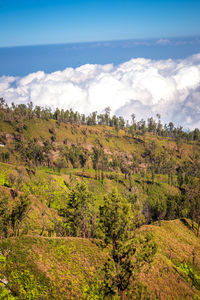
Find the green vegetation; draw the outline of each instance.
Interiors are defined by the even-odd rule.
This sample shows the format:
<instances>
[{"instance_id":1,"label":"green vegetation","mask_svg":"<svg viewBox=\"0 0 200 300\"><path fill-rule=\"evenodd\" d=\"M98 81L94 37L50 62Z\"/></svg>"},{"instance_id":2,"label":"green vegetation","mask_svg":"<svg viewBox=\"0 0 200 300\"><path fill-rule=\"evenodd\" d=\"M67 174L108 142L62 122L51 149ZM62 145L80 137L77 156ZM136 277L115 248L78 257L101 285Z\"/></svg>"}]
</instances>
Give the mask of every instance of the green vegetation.
<instances>
[{"instance_id":1,"label":"green vegetation","mask_svg":"<svg viewBox=\"0 0 200 300\"><path fill-rule=\"evenodd\" d=\"M58 109L54 112L45 108L12 104L10 108L1 98L0 105L0 227L0 299L7 299L200 299L200 242L199 238L200 218L200 134L198 129L187 133L171 124L162 126L159 115L157 123L153 118L136 122L133 113L131 126L122 117L110 116L109 108L104 109L106 114L85 116L71 110L63 111Z\"/></svg>"},{"instance_id":2,"label":"green vegetation","mask_svg":"<svg viewBox=\"0 0 200 300\"><path fill-rule=\"evenodd\" d=\"M120 296L120 299L124 299L124 293L130 285L131 276L138 274L141 269L142 264L146 262L150 262L156 251L156 245L152 243L149 235L146 235L143 239L133 238L134 227L136 227L136 220L134 219L131 205L126 198L122 198L117 192L113 192L104 198L104 204L100 209L100 221L102 229L105 235L104 239L105 245L111 245L111 249L109 257L104 266L105 277L104 278L104 296L115 295L117 292ZM133 256L135 253L135 261L133 261Z\"/></svg>"}]
</instances>

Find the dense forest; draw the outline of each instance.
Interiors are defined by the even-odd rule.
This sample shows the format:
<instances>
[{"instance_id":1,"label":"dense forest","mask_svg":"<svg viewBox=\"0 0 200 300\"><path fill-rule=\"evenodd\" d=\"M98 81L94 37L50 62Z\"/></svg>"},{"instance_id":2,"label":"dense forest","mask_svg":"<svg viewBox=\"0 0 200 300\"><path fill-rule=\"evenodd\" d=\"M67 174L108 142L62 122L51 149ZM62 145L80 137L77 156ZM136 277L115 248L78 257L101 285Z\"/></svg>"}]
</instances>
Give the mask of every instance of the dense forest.
<instances>
[{"instance_id":1,"label":"dense forest","mask_svg":"<svg viewBox=\"0 0 200 300\"><path fill-rule=\"evenodd\" d=\"M1 299L200 299L200 132L197 128L190 132L171 123L163 125L159 113L156 120L151 117L147 120L137 121L133 112L129 122L122 117L112 116L108 106L102 114L93 111L89 116L70 110L44 108L30 104L8 105L2 97L0 103L0 293Z\"/></svg>"}]
</instances>

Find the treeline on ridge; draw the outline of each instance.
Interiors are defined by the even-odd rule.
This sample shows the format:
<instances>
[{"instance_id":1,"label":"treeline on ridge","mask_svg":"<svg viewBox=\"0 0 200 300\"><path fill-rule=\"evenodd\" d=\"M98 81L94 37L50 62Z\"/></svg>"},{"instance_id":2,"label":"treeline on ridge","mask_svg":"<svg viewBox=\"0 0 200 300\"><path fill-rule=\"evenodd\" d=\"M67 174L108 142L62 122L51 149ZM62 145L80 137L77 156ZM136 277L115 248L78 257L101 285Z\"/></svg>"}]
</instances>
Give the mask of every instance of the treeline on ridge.
<instances>
[{"instance_id":1,"label":"treeline on ridge","mask_svg":"<svg viewBox=\"0 0 200 300\"><path fill-rule=\"evenodd\" d=\"M106 125L115 128L117 132L118 130L127 128L130 134L133 136L137 133L143 135L147 132L149 132L155 135L166 137L182 138L188 141L193 140L200 140L200 132L198 128L196 128L192 131L187 132L183 130L183 127L175 127L172 121L167 124L163 125L160 120L161 118L160 114L157 114L157 123L152 117L148 118L147 122L142 119L140 121L136 122L134 113L131 114L131 124L121 116L117 117L116 115L110 116L110 111L111 111L109 107L105 108L105 114L97 114L96 111L87 116L71 109L67 110L57 108L53 112L51 108L47 107L34 106L32 102L28 104L21 104L17 105L13 103L9 107L3 98L0 98L0 115L1 119L10 122L15 121L19 123L26 119L38 118L48 120L53 119L59 122L69 123L73 124L82 125L94 126L95 125ZM20 131L20 126L18 126L18 127Z\"/></svg>"}]
</instances>

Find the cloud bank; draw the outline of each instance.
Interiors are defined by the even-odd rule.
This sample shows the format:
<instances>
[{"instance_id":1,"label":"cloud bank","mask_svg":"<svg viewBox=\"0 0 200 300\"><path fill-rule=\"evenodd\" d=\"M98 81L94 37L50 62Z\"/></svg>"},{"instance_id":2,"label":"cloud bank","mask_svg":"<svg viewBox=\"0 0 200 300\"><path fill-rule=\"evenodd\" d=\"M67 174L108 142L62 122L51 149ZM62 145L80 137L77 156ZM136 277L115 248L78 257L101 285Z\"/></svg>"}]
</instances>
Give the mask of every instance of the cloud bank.
<instances>
[{"instance_id":1,"label":"cloud bank","mask_svg":"<svg viewBox=\"0 0 200 300\"><path fill-rule=\"evenodd\" d=\"M57 107L65 109L70 108L86 114L96 111L101 112L108 106L110 106L112 114L122 115L128 120L133 112L138 120L142 118L146 119L159 113L163 122L167 123L172 121L177 125L181 125L185 128L193 129L196 127L200 128L200 54L196 54L183 60L172 60L172 59L156 61L142 58L133 59L117 66L111 64L105 65L84 65L75 69L71 68L47 74L42 71L30 74L22 78L5 76L0 77L0 97L3 97L9 104L13 102L17 104L22 103L27 103L31 101L36 105L45 106L49 106L54 109Z\"/></svg>"}]
</instances>

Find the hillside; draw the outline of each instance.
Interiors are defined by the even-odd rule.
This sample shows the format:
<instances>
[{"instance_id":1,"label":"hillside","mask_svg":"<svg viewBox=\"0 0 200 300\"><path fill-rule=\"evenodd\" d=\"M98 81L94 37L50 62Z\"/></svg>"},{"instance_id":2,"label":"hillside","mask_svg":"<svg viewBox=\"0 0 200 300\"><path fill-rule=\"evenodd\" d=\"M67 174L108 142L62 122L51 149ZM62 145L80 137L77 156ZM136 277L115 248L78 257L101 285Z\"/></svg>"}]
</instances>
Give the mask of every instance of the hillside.
<instances>
[{"instance_id":1,"label":"hillside","mask_svg":"<svg viewBox=\"0 0 200 300\"><path fill-rule=\"evenodd\" d=\"M52 113L47 109L22 105L9 107L1 101L0 110L0 205L1 299L18 299L117 299L173 299L200 299L200 241L199 237L200 217L200 135L198 128L188 133L176 127L172 124L162 126L159 117L157 122L149 117L147 124L143 120L136 122L133 115L131 126L120 117L110 117L108 107L105 114L99 116L94 113L87 117L71 111L56 111Z\"/></svg>"},{"instance_id":2,"label":"hillside","mask_svg":"<svg viewBox=\"0 0 200 300\"><path fill-rule=\"evenodd\" d=\"M98 247L92 240L68 237L64 238L51 238L35 236L24 236L20 238L10 238L0 243L1 255L6 256L6 261L1 259L1 273L8 282L8 286L16 296L20 295L20 299L99 299L95 292L100 284L102 277L100 272L106 257L106 251ZM200 250L200 242L192 231L180 220L173 221L163 221L161 227L156 225L145 226L140 229L150 231L154 233L154 237L158 245L158 250L151 265L143 269L137 287L132 281L129 292L130 299L163 299L199 299L200 295L200 277L192 278L192 271L193 257L195 254L195 269L196 275L200 270L200 258L198 254Z\"/></svg>"}]
</instances>

